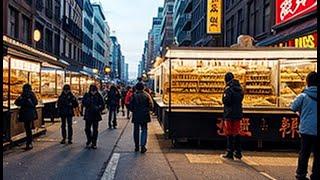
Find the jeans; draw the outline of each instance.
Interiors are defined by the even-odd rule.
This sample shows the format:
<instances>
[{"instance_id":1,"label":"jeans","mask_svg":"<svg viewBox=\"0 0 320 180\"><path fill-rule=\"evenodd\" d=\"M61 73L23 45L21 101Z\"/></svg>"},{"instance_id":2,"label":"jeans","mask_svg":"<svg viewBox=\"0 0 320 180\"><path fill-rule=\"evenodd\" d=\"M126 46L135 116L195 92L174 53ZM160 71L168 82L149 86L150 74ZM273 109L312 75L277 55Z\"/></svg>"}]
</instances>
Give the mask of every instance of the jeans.
<instances>
[{"instance_id":1,"label":"jeans","mask_svg":"<svg viewBox=\"0 0 320 180\"><path fill-rule=\"evenodd\" d=\"M66 137L66 123L68 126L68 140L71 141L72 139L73 132L72 125L72 116L67 116L69 117L61 117L61 128L62 136L65 141Z\"/></svg>"},{"instance_id":2,"label":"jeans","mask_svg":"<svg viewBox=\"0 0 320 180\"><path fill-rule=\"evenodd\" d=\"M109 127L112 127L112 123L114 127L117 126L117 109L114 109L110 108L109 111L109 119L108 123Z\"/></svg>"},{"instance_id":3,"label":"jeans","mask_svg":"<svg viewBox=\"0 0 320 180\"><path fill-rule=\"evenodd\" d=\"M26 143L27 145L31 145L32 143L32 123L34 122L30 121L25 121L24 124L24 126L26 134Z\"/></svg>"},{"instance_id":4,"label":"jeans","mask_svg":"<svg viewBox=\"0 0 320 180\"><path fill-rule=\"evenodd\" d=\"M241 150L240 135L233 136L231 135L232 136L227 136L227 151L231 153L235 152L234 151L239 154L241 154Z\"/></svg>"},{"instance_id":5,"label":"jeans","mask_svg":"<svg viewBox=\"0 0 320 180\"><path fill-rule=\"evenodd\" d=\"M96 121L92 121L86 120L85 123L85 131L87 138L87 142L88 144L92 142L93 145L96 145L98 136L98 123L100 122ZM91 132L91 126L93 130L93 132Z\"/></svg>"},{"instance_id":6,"label":"jeans","mask_svg":"<svg viewBox=\"0 0 320 180\"><path fill-rule=\"evenodd\" d=\"M129 118L130 112L127 104L126 106L127 114L127 118Z\"/></svg>"},{"instance_id":7,"label":"jeans","mask_svg":"<svg viewBox=\"0 0 320 180\"><path fill-rule=\"evenodd\" d=\"M135 147L139 147L139 142L140 126L141 128L141 147L145 147L147 140L147 123L134 123L134 128L133 132L134 138Z\"/></svg>"},{"instance_id":8,"label":"jeans","mask_svg":"<svg viewBox=\"0 0 320 180\"><path fill-rule=\"evenodd\" d=\"M296 172L296 178L299 179L305 179L307 174L308 163L311 152L313 152L314 157L312 169L312 173L310 176L310 180L315 180L320 178L320 171L319 166L320 162L319 160L320 148L319 141L318 141L316 136L301 134L301 148L299 153L298 164Z\"/></svg>"}]
</instances>

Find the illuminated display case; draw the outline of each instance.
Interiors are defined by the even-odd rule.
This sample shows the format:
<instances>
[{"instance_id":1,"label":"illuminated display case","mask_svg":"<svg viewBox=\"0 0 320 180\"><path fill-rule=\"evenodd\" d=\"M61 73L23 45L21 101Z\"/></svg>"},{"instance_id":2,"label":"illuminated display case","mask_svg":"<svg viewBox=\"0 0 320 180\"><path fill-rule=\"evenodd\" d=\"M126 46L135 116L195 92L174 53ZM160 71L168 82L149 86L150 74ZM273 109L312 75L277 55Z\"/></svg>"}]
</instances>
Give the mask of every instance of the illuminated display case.
<instances>
[{"instance_id":1,"label":"illuminated display case","mask_svg":"<svg viewBox=\"0 0 320 180\"><path fill-rule=\"evenodd\" d=\"M62 89L65 83L65 71L63 70L56 70L56 74L57 90L57 94L60 95L62 91Z\"/></svg>"},{"instance_id":2,"label":"illuminated display case","mask_svg":"<svg viewBox=\"0 0 320 180\"><path fill-rule=\"evenodd\" d=\"M43 102L51 102L57 100L58 96L61 94L65 79L64 76L65 73L63 69L59 69L59 67L54 68L52 67L43 66L42 68L41 66L41 94Z\"/></svg>"},{"instance_id":3,"label":"illuminated display case","mask_svg":"<svg viewBox=\"0 0 320 180\"><path fill-rule=\"evenodd\" d=\"M15 106L14 103L15 99L22 93L22 86L27 83L31 84L32 88L38 99L39 100L41 100L40 91L40 63L39 63L12 58L11 57L10 63L11 61L10 68L10 106Z\"/></svg>"},{"instance_id":4,"label":"illuminated display case","mask_svg":"<svg viewBox=\"0 0 320 180\"><path fill-rule=\"evenodd\" d=\"M283 49L283 54L281 49L271 50L271 53L266 49L259 48L250 50L246 49L245 50L221 48L211 49L218 52L211 52L208 50L189 52L193 50L183 49L178 52L168 52L165 61L155 68L154 72L155 82L155 87L158 97L161 97L163 103L175 107L223 107L222 100L223 92L225 87L224 76L227 72L232 72L239 81L245 92L243 103L244 108L257 108L261 107L280 108L288 108L294 97L302 91L305 86L305 78L307 74L312 71L316 71L316 54L314 50L300 50L294 53L293 48ZM303 53L315 55L308 58Z\"/></svg>"},{"instance_id":5,"label":"illuminated display case","mask_svg":"<svg viewBox=\"0 0 320 180\"><path fill-rule=\"evenodd\" d=\"M4 57L3 60L3 106L7 108L10 106L8 106L9 102L9 61L7 57Z\"/></svg>"}]
</instances>

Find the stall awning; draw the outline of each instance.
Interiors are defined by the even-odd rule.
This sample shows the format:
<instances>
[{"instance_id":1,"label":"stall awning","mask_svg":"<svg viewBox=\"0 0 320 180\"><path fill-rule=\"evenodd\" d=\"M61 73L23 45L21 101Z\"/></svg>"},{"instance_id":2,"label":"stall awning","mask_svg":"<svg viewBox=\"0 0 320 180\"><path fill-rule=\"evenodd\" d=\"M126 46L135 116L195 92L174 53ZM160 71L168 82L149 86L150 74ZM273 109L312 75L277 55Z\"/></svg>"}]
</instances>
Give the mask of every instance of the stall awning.
<instances>
[{"instance_id":1,"label":"stall awning","mask_svg":"<svg viewBox=\"0 0 320 180\"><path fill-rule=\"evenodd\" d=\"M280 42L284 42L294 38L308 33L316 30L317 28L317 20L318 19L314 18L299 25L291 27L286 30L279 33L271 37L265 39L257 43L256 42L256 46L267 46L279 43Z\"/></svg>"},{"instance_id":2,"label":"stall awning","mask_svg":"<svg viewBox=\"0 0 320 180\"><path fill-rule=\"evenodd\" d=\"M69 65L66 69L66 70L79 73L82 69L82 67L77 66L73 65Z\"/></svg>"}]
</instances>

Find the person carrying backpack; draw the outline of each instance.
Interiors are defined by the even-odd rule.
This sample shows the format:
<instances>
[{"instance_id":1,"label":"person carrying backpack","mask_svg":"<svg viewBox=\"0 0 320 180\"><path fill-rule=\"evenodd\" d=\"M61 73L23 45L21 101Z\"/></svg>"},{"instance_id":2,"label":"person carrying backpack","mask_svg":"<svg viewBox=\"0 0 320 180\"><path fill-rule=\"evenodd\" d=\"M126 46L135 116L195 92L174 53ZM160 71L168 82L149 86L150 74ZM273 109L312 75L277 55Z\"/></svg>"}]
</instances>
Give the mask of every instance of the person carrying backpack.
<instances>
[{"instance_id":1,"label":"person carrying backpack","mask_svg":"<svg viewBox=\"0 0 320 180\"><path fill-rule=\"evenodd\" d=\"M310 176L311 180L320 180L320 168L319 170L320 162L320 143L319 136L317 133L317 82L319 82L319 75L315 72L310 72L306 78L306 82L307 86L302 93L297 96L294 100L291 105L291 110L297 113L300 118L299 131L301 140L301 148L299 153L298 164L296 172L296 179L301 180L307 180L306 174L307 176L308 163L311 152L313 152L314 157L313 161L312 172Z\"/></svg>"},{"instance_id":2,"label":"person carrying backpack","mask_svg":"<svg viewBox=\"0 0 320 180\"><path fill-rule=\"evenodd\" d=\"M74 113L74 108L76 108L80 105L79 104L76 98L71 91L70 85L66 84L65 86L64 84L63 90L60 96L59 96L57 104L59 115L61 118L61 125L62 141L59 143L64 144L66 143L66 122L68 126L68 144L72 144L72 137L73 133L72 124L72 119L75 114Z\"/></svg>"},{"instance_id":3,"label":"person carrying backpack","mask_svg":"<svg viewBox=\"0 0 320 180\"><path fill-rule=\"evenodd\" d=\"M133 95L133 90L129 85L127 88L127 92L125 96L125 103L127 111L127 119L131 119L130 118L129 114L130 115L129 105Z\"/></svg>"},{"instance_id":4,"label":"person carrying backpack","mask_svg":"<svg viewBox=\"0 0 320 180\"><path fill-rule=\"evenodd\" d=\"M110 129L113 127L115 130L117 127L117 113L120 103L120 93L115 85L113 85L110 87L110 91L108 93L107 102L106 102L108 110L109 110L109 118L108 122L109 128Z\"/></svg>"}]
</instances>

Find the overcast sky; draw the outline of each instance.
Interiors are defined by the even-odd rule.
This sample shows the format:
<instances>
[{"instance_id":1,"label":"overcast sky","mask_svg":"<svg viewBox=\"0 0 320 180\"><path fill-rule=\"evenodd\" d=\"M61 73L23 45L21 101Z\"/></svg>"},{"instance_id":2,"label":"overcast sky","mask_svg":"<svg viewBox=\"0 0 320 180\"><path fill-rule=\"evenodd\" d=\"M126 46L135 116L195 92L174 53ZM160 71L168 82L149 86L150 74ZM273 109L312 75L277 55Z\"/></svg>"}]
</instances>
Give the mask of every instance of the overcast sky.
<instances>
[{"instance_id":1,"label":"overcast sky","mask_svg":"<svg viewBox=\"0 0 320 180\"><path fill-rule=\"evenodd\" d=\"M121 45L122 52L125 57L125 61L129 64L129 78L132 79L137 77L138 64L141 59L142 53L143 51L144 41L147 40L147 32L151 29L152 25L152 17L156 17L158 7L163 6L164 0L100 0L103 7L104 13L110 27L111 34L117 37L118 41ZM99 2L99 0L91 0L91 2ZM114 31L116 33L111 33Z\"/></svg>"}]
</instances>

